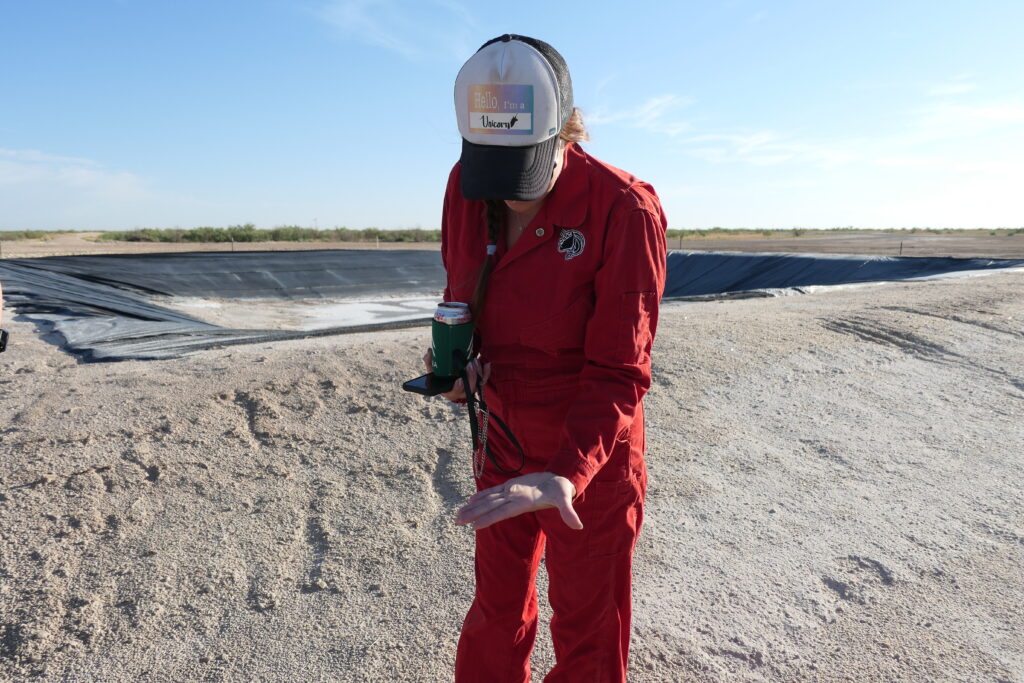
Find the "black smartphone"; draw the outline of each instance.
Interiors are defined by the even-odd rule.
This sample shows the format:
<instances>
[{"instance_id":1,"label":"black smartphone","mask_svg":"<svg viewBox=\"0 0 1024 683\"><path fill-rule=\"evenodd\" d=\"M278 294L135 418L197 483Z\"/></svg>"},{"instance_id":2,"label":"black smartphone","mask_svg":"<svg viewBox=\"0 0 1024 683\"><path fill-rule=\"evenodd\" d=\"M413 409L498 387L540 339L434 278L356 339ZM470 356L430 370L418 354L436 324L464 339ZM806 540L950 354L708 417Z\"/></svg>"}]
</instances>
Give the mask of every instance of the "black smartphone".
<instances>
[{"instance_id":1,"label":"black smartphone","mask_svg":"<svg viewBox=\"0 0 1024 683\"><path fill-rule=\"evenodd\" d=\"M406 391L420 394L426 396L434 396L451 390L457 378L453 377L448 378L435 376L433 373L428 373L402 384L402 388Z\"/></svg>"}]
</instances>

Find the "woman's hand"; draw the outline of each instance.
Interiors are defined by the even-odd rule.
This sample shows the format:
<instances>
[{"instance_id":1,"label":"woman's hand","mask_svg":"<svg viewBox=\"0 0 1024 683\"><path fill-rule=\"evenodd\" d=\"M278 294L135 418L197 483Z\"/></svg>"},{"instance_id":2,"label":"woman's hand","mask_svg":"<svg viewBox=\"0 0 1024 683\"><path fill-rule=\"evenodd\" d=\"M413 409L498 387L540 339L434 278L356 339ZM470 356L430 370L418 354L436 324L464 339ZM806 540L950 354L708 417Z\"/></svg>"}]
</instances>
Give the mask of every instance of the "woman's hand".
<instances>
[{"instance_id":1,"label":"woman's hand","mask_svg":"<svg viewBox=\"0 0 1024 683\"><path fill-rule=\"evenodd\" d=\"M480 378L481 385L486 383L490 375L491 363L481 363L480 358L474 358L466 367L467 378L469 381L471 391L475 391L477 386L477 379ZM451 391L439 395L450 401L462 401L466 399L466 395L461 377L455 381ZM428 348L423 357L424 364L428 372L432 371L432 349Z\"/></svg>"},{"instance_id":2,"label":"woman's hand","mask_svg":"<svg viewBox=\"0 0 1024 683\"><path fill-rule=\"evenodd\" d=\"M455 523L461 525L471 524L476 531L498 522L524 513L552 507L558 509L565 524L573 529L580 530L584 526L572 506L572 500L575 495L575 486L567 479L549 472L541 472L515 477L502 485L479 491L470 498L467 504L458 511Z\"/></svg>"}]
</instances>

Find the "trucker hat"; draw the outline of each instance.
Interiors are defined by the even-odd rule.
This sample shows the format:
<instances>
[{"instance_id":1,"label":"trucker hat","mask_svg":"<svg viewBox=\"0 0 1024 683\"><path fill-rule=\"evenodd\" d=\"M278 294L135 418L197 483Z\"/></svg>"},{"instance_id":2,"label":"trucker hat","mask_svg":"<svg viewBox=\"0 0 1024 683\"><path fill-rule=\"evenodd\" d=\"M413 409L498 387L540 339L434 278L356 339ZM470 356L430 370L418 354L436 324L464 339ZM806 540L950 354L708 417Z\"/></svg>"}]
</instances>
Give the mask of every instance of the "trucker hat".
<instances>
[{"instance_id":1,"label":"trucker hat","mask_svg":"<svg viewBox=\"0 0 1024 683\"><path fill-rule=\"evenodd\" d=\"M455 85L455 104L459 130L463 140L461 159L461 192L469 200L496 199L531 200L541 197L549 185L559 143L559 133L573 112L572 86L566 62L553 47L543 41L519 35L505 34L486 43L467 61L458 74Z\"/></svg>"}]
</instances>

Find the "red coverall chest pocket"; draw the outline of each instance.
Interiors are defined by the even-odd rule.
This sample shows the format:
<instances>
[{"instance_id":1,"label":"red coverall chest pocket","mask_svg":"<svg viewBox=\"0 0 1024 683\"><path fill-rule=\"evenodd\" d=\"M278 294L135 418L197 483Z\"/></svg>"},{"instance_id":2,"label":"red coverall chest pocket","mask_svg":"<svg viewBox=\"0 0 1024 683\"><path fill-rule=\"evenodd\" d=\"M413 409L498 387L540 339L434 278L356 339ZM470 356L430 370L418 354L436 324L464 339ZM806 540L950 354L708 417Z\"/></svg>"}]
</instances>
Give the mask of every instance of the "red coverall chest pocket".
<instances>
[{"instance_id":1,"label":"red coverall chest pocket","mask_svg":"<svg viewBox=\"0 0 1024 683\"><path fill-rule=\"evenodd\" d=\"M561 350L583 348L587 323L593 311L593 301L587 293L579 296L565 308L547 316L540 321L521 327L519 333L519 344L551 353L556 353Z\"/></svg>"}]
</instances>

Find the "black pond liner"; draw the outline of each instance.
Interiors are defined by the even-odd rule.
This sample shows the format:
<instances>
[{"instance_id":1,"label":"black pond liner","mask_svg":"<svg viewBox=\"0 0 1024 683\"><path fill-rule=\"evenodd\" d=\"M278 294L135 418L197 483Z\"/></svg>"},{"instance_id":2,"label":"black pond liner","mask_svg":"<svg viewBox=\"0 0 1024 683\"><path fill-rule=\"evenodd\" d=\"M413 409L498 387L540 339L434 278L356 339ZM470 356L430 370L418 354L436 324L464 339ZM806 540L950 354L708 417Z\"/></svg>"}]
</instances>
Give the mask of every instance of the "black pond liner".
<instances>
[{"instance_id":1,"label":"black pond liner","mask_svg":"<svg viewBox=\"0 0 1024 683\"><path fill-rule=\"evenodd\" d=\"M731 295L771 295L774 290L797 290L806 287L930 278L950 274L1024 267L1024 260L938 257L906 257L818 254L794 254L672 251L669 255L665 299L712 298Z\"/></svg>"},{"instance_id":2,"label":"black pond liner","mask_svg":"<svg viewBox=\"0 0 1024 683\"><path fill-rule=\"evenodd\" d=\"M153 303L154 296L295 300L357 298L402 295L428 295L442 290L446 280L438 251L411 250L324 250L306 251L79 256L0 260L0 277L7 306L61 335L65 349L86 361L171 358L206 348L424 325L430 318L335 327L310 331L245 330L220 327ZM900 280L1024 266L1024 260L769 254L671 251L669 255L665 299L698 299L772 295L814 286Z\"/></svg>"}]
</instances>

